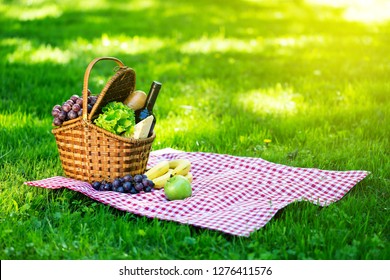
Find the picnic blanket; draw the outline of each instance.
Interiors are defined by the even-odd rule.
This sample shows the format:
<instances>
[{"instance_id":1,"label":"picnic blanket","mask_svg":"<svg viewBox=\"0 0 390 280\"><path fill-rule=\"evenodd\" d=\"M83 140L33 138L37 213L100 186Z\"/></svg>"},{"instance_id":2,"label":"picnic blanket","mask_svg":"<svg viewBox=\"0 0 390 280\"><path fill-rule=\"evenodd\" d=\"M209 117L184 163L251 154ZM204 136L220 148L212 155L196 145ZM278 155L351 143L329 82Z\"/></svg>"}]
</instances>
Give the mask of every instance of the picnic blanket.
<instances>
[{"instance_id":1,"label":"picnic blanket","mask_svg":"<svg viewBox=\"0 0 390 280\"><path fill-rule=\"evenodd\" d=\"M164 159L186 158L192 162L193 183L192 181L193 192L192 196L183 200L168 201L165 197L163 188L149 193L130 194L107 191L95 191L89 183L60 176L34 181L24 182L27 185L51 189L66 188L79 192L95 200L121 210L148 217L174 221L223 232L228 234L240 236L249 236L251 232L261 228L282 208L295 201L307 201L320 206L326 206L339 200L354 186L368 175L368 171L334 171L294 167L273 163L260 158L242 157L222 154L199 152L182 152L174 150L163 150L151 152L148 164L149 168Z\"/></svg>"}]
</instances>

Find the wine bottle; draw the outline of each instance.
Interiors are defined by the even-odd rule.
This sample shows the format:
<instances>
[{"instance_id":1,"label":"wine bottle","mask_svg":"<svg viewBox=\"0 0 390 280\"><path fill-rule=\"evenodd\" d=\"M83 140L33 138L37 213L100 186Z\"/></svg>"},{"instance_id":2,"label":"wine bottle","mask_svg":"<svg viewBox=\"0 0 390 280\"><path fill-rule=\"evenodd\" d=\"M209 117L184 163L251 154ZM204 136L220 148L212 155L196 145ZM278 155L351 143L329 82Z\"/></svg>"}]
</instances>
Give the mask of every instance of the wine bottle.
<instances>
[{"instance_id":1,"label":"wine bottle","mask_svg":"<svg viewBox=\"0 0 390 280\"><path fill-rule=\"evenodd\" d=\"M151 115L155 118L153 118L153 122L151 126L150 131L148 136L150 137L153 133L153 130L156 122L156 118L154 114L153 113L153 108L155 104L157 98L162 85L160 82L154 81L153 81L146 99L144 108L135 111L135 119L136 123L137 123L143 120L149 116Z\"/></svg>"}]
</instances>

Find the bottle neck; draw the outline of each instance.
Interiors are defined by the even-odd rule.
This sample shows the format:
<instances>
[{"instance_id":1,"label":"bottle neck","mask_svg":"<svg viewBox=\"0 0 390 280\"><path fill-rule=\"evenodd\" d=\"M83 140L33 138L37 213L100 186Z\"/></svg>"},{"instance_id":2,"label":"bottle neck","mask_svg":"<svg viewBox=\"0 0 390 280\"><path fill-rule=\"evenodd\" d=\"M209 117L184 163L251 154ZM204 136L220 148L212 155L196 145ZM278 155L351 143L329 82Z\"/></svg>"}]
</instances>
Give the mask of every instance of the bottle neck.
<instances>
[{"instance_id":1,"label":"bottle neck","mask_svg":"<svg viewBox=\"0 0 390 280\"><path fill-rule=\"evenodd\" d=\"M161 88L162 84L156 81L155 80L152 84L150 89L145 103L145 107L148 111L152 111Z\"/></svg>"}]
</instances>

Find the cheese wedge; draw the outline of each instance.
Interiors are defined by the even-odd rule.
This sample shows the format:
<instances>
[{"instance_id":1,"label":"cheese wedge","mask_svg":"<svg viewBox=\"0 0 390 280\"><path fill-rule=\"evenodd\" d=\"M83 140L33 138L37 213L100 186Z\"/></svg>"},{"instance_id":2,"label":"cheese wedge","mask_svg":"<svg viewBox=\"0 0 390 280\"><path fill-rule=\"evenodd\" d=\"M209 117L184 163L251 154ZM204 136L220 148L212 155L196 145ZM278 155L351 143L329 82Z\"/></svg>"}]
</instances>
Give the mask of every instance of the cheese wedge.
<instances>
[{"instance_id":1,"label":"cheese wedge","mask_svg":"<svg viewBox=\"0 0 390 280\"><path fill-rule=\"evenodd\" d=\"M151 127L153 122L154 117L152 115L137 123L134 127L134 136L133 134L134 139L140 139L147 138Z\"/></svg>"}]
</instances>

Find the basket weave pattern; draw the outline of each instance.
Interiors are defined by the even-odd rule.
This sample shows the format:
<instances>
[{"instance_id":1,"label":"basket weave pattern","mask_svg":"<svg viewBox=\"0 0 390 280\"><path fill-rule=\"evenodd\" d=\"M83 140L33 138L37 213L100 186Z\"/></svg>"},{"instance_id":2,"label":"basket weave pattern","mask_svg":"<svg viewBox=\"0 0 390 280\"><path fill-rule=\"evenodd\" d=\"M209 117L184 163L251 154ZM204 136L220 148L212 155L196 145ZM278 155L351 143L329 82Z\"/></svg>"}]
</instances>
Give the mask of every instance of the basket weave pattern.
<instances>
[{"instance_id":1,"label":"basket weave pattern","mask_svg":"<svg viewBox=\"0 0 390 280\"><path fill-rule=\"evenodd\" d=\"M133 175L140 174L145 172L152 144L155 138L155 134L148 138L144 139L134 139L119 136L98 127L93 123L93 119L97 117L103 107L111 101L116 101L123 102L128 95L135 89L135 74L133 69L124 66L119 60L114 58L104 57L93 60L87 68L84 79L83 96L83 108L87 108L87 95L89 75L94 64L101 60L114 60L121 67L106 85L100 94L89 115L84 109L82 117L66 122L61 126L52 130L55 137L63 170L68 177L89 182L105 180L109 180L129 174Z\"/></svg>"}]
</instances>

